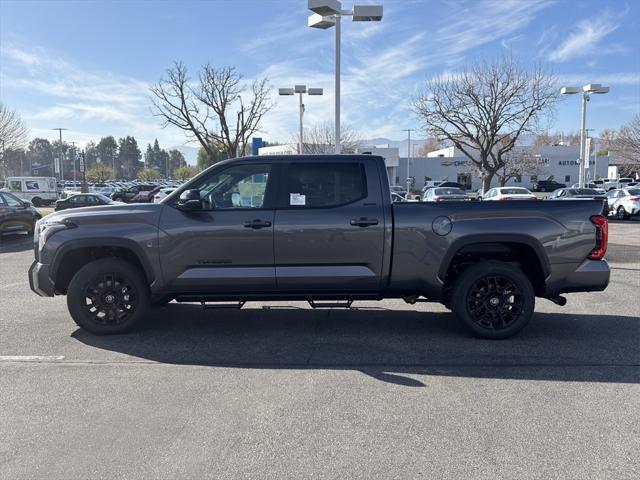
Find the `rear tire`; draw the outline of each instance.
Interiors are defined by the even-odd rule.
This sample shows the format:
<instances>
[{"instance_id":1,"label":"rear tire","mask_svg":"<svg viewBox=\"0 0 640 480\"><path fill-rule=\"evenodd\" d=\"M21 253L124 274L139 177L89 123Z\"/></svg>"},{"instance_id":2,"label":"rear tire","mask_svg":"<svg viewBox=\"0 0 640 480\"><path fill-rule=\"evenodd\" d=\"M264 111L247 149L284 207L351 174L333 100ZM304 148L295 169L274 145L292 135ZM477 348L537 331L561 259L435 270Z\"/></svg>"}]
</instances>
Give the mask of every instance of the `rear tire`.
<instances>
[{"instance_id":1,"label":"rear tire","mask_svg":"<svg viewBox=\"0 0 640 480\"><path fill-rule=\"evenodd\" d=\"M126 333L135 328L144 317L149 306L149 292L147 284L141 272L126 261L116 258L103 258L89 263L80 269L73 277L68 287L67 296L67 303L70 314L78 326L96 335L106 335Z\"/></svg>"},{"instance_id":2,"label":"rear tire","mask_svg":"<svg viewBox=\"0 0 640 480\"><path fill-rule=\"evenodd\" d=\"M626 211L623 206L619 206L617 210L616 215L619 220L624 220L628 218L628 215Z\"/></svg>"},{"instance_id":3,"label":"rear tire","mask_svg":"<svg viewBox=\"0 0 640 480\"><path fill-rule=\"evenodd\" d=\"M535 303L535 296L533 288L529 280L520 269L509 264L496 261L487 261L470 266L460 275L453 288L451 302L453 313L466 329L476 336L488 339L501 339L513 336L527 325L533 314Z\"/></svg>"},{"instance_id":4,"label":"rear tire","mask_svg":"<svg viewBox=\"0 0 640 480\"><path fill-rule=\"evenodd\" d=\"M43 206L43 202L41 198L39 197L35 197L33 198L31 203L32 203L34 207L39 207Z\"/></svg>"}]
</instances>

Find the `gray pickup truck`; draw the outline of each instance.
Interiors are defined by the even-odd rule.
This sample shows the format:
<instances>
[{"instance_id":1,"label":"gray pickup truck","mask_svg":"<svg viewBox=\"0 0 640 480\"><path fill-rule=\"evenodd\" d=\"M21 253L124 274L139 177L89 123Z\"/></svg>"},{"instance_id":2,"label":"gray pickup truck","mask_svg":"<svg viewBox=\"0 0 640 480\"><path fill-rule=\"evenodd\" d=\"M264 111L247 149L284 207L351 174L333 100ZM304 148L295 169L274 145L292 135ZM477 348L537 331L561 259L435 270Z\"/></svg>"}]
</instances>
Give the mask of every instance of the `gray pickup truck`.
<instances>
[{"instance_id":1,"label":"gray pickup truck","mask_svg":"<svg viewBox=\"0 0 640 480\"><path fill-rule=\"evenodd\" d=\"M544 297L562 306L566 301L561 293L605 290L611 273L604 258L607 246L608 227L601 200L567 201L392 203L384 159L370 155L246 157L220 162L190 180L158 204L138 204L84 208L52 214L38 222L35 234L35 261L28 272L32 290L42 296L66 295L70 314L79 326L98 335L128 332L144 318L149 306L170 302L200 302L206 306L241 306L247 301L308 301L312 307L349 307L352 301L400 298L411 304L424 301L443 303L475 335L487 338L506 338L521 330L533 315L535 297Z\"/></svg>"}]
</instances>

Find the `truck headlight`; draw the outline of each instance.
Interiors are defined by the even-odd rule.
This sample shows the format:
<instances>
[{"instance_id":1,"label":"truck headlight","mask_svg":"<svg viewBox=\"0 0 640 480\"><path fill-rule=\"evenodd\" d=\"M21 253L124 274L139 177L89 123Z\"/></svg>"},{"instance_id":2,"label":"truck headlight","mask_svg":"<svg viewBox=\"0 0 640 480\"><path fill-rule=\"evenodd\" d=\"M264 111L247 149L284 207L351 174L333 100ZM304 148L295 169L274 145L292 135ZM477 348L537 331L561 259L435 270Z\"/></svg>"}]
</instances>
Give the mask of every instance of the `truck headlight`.
<instances>
[{"instance_id":1,"label":"truck headlight","mask_svg":"<svg viewBox=\"0 0 640 480\"><path fill-rule=\"evenodd\" d=\"M53 219L48 219L45 217L37 222L34 231L34 242L38 244L38 249L41 250L48 239L57 232L70 228L75 228L75 224L63 220Z\"/></svg>"}]
</instances>

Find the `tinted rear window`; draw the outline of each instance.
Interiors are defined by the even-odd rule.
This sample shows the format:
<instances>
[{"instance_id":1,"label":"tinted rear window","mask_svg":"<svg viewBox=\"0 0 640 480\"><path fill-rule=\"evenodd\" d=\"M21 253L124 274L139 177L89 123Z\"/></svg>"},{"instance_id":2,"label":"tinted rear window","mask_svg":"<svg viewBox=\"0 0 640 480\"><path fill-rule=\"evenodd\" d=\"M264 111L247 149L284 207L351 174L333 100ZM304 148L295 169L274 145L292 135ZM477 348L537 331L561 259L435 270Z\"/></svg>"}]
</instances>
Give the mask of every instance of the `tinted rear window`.
<instances>
[{"instance_id":1,"label":"tinted rear window","mask_svg":"<svg viewBox=\"0 0 640 480\"><path fill-rule=\"evenodd\" d=\"M457 188L436 188L434 192L435 195L464 195L465 193L461 189Z\"/></svg>"},{"instance_id":2,"label":"tinted rear window","mask_svg":"<svg viewBox=\"0 0 640 480\"><path fill-rule=\"evenodd\" d=\"M504 188L499 191L503 194L530 194L531 192L524 188Z\"/></svg>"},{"instance_id":3,"label":"tinted rear window","mask_svg":"<svg viewBox=\"0 0 640 480\"><path fill-rule=\"evenodd\" d=\"M300 163L289 165L286 169L283 188L287 206L300 208L309 207L332 207L354 202L366 197L366 180L363 165L359 163Z\"/></svg>"},{"instance_id":4,"label":"tinted rear window","mask_svg":"<svg viewBox=\"0 0 640 480\"><path fill-rule=\"evenodd\" d=\"M628 193L631 195L640 195L640 189L628 189Z\"/></svg>"},{"instance_id":5,"label":"tinted rear window","mask_svg":"<svg viewBox=\"0 0 640 480\"><path fill-rule=\"evenodd\" d=\"M572 188L571 193L575 195L600 195L600 193L593 189L589 189L585 188L583 189L573 189Z\"/></svg>"}]
</instances>

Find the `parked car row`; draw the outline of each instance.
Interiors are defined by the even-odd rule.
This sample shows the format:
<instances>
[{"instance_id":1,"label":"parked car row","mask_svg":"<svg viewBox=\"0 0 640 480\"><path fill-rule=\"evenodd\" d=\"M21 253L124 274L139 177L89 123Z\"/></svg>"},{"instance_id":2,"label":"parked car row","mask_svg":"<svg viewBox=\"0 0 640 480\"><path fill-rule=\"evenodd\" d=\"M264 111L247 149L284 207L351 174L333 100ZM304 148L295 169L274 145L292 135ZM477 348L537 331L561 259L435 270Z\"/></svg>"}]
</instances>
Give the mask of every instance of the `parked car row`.
<instances>
[{"instance_id":1,"label":"parked car row","mask_svg":"<svg viewBox=\"0 0 640 480\"><path fill-rule=\"evenodd\" d=\"M600 188L580 188L575 185L571 187L562 187L551 192L544 200L554 201L573 200L602 200L605 204L604 213L610 216L614 216L621 220L640 215L640 186L616 189L605 192ZM476 196L475 201L502 201L525 200L539 200L534 193L523 187L493 187L483 195ZM434 187L426 187L419 201L428 202L468 201L475 200L461 188L438 186ZM392 203L419 200L410 200L396 191L391 191Z\"/></svg>"}]
</instances>

